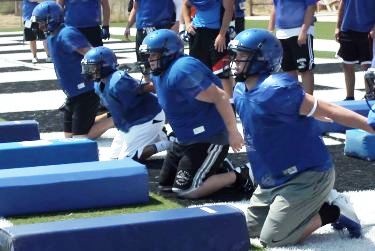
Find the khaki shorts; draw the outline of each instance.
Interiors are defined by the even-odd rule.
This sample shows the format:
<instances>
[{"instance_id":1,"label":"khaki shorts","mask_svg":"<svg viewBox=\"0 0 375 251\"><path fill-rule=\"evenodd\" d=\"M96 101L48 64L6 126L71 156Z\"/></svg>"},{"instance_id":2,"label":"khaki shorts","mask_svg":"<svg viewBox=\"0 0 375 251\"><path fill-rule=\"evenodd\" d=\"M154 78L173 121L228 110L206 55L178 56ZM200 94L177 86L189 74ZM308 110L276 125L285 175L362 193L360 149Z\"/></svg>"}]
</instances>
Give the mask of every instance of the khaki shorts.
<instances>
[{"instance_id":1,"label":"khaki shorts","mask_svg":"<svg viewBox=\"0 0 375 251\"><path fill-rule=\"evenodd\" d=\"M319 211L322 205L327 199L329 193L333 188L335 177L334 167L324 172L308 171L302 173L293 179L280 186L268 189L263 189L258 186L253 195L250 201L250 205L247 212L247 223L250 237L260 237L261 242L265 243L268 247L277 246L282 246L290 244L296 244L302 236L305 229L310 221Z\"/></svg>"}]
</instances>

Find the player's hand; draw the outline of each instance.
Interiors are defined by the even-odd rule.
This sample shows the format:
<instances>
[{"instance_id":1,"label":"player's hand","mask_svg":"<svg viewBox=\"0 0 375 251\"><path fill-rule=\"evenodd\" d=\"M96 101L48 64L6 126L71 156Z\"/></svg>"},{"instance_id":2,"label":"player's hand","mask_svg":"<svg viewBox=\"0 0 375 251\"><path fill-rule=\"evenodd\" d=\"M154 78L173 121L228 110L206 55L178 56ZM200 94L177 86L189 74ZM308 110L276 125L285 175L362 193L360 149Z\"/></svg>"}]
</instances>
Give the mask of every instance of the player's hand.
<instances>
[{"instance_id":1,"label":"player's hand","mask_svg":"<svg viewBox=\"0 0 375 251\"><path fill-rule=\"evenodd\" d=\"M334 33L335 37L335 39L338 43L339 42L340 30L339 28L335 28L335 35Z\"/></svg>"},{"instance_id":2,"label":"player's hand","mask_svg":"<svg viewBox=\"0 0 375 251\"><path fill-rule=\"evenodd\" d=\"M307 34L305 32L301 32L298 37L297 43L301 48L301 46L306 44L307 38Z\"/></svg>"},{"instance_id":3,"label":"player's hand","mask_svg":"<svg viewBox=\"0 0 375 251\"><path fill-rule=\"evenodd\" d=\"M109 26L102 26L102 39L109 39L110 37Z\"/></svg>"},{"instance_id":4,"label":"player's hand","mask_svg":"<svg viewBox=\"0 0 375 251\"><path fill-rule=\"evenodd\" d=\"M242 136L238 130L234 130L236 131L229 133L229 143L234 152L239 152L244 144L244 141Z\"/></svg>"},{"instance_id":5,"label":"player's hand","mask_svg":"<svg viewBox=\"0 0 375 251\"><path fill-rule=\"evenodd\" d=\"M215 49L219 52L223 52L226 48L226 41L225 36L224 36L219 33L216 38L214 44Z\"/></svg>"},{"instance_id":6,"label":"player's hand","mask_svg":"<svg viewBox=\"0 0 375 251\"><path fill-rule=\"evenodd\" d=\"M130 27L126 27L124 33L125 39L128 40L129 40L130 32Z\"/></svg>"},{"instance_id":7,"label":"player's hand","mask_svg":"<svg viewBox=\"0 0 375 251\"><path fill-rule=\"evenodd\" d=\"M191 24L189 25L187 25L186 28L187 32L192 35L194 36L196 32L195 29L195 27Z\"/></svg>"}]
</instances>

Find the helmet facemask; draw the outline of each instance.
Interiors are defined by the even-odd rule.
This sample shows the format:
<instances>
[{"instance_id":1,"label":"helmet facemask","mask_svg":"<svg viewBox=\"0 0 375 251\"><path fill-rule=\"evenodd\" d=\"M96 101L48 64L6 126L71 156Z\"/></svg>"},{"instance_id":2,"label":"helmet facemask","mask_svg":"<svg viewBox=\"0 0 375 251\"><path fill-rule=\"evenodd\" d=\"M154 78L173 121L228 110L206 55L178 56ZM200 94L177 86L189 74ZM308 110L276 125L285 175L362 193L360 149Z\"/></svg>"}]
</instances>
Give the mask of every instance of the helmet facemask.
<instances>
[{"instance_id":1,"label":"helmet facemask","mask_svg":"<svg viewBox=\"0 0 375 251\"><path fill-rule=\"evenodd\" d=\"M85 60L82 60L81 64L82 68L82 74L86 82L87 81L93 81L99 82L101 79L101 74L102 68L100 63L90 63Z\"/></svg>"},{"instance_id":2,"label":"helmet facemask","mask_svg":"<svg viewBox=\"0 0 375 251\"><path fill-rule=\"evenodd\" d=\"M234 69L234 73L236 80L236 82L243 82L250 76L257 74L258 73L253 73L253 65L255 60L259 55L260 52L256 50L241 50L241 48L240 47L236 47L230 46L229 53L230 51L231 61L231 69ZM241 67L241 69L237 68ZM244 63L241 65L239 64Z\"/></svg>"}]
</instances>

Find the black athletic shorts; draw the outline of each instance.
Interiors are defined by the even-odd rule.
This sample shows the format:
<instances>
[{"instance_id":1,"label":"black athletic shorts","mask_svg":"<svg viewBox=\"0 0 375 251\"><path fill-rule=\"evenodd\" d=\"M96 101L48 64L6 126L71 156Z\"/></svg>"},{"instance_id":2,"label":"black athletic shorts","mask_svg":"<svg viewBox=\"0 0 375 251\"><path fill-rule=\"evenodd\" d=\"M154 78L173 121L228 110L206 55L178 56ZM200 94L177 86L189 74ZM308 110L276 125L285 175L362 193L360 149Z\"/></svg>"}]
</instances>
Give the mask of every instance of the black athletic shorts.
<instances>
[{"instance_id":1,"label":"black athletic shorts","mask_svg":"<svg viewBox=\"0 0 375 251\"><path fill-rule=\"evenodd\" d=\"M103 46L102 35L101 27L98 25L99 26L81 28L77 28L87 39L93 47L94 47Z\"/></svg>"},{"instance_id":2,"label":"black athletic shorts","mask_svg":"<svg viewBox=\"0 0 375 251\"><path fill-rule=\"evenodd\" d=\"M315 67L314 63L313 40L313 36L308 34L306 44L299 46L297 42L299 36L295 36L285 39L280 39L283 49L282 69L286 72L288 71L292 71L296 70L300 72L304 72L308 70L311 70Z\"/></svg>"},{"instance_id":3,"label":"black athletic shorts","mask_svg":"<svg viewBox=\"0 0 375 251\"><path fill-rule=\"evenodd\" d=\"M221 165L227 155L229 149L229 145L219 145L207 143L198 143L185 145L174 143L168 152L163 164L160 175L159 182L160 187L166 188L168 187L172 187L172 191L177 193L182 196L192 192L200 187L206 178L214 174Z\"/></svg>"},{"instance_id":4,"label":"black athletic shorts","mask_svg":"<svg viewBox=\"0 0 375 251\"><path fill-rule=\"evenodd\" d=\"M84 135L88 133L94 123L100 101L98 97L93 90L74 97L67 97L65 105L63 109L64 113L64 132L68 133L72 133L74 135Z\"/></svg>"},{"instance_id":5,"label":"black athletic shorts","mask_svg":"<svg viewBox=\"0 0 375 251\"><path fill-rule=\"evenodd\" d=\"M352 31L342 32L342 30L339 34L339 39L340 47L338 52L338 56L342 58L345 63L353 64L357 63L364 64L371 64L372 57L373 51L372 49L373 43L371 38L367 32L360 32Z\"/></svg>"},{"instance_id":6,"label":"black athletic shorts","mask_svg":"<svg viewBox=\"0 0 375 251\"><path fill-rule=\"evenodd\" d=\"M24 27L24 34L23 32L24 37L24 41L30 41L41 40L45 40L46 38L44 32L38 29L36 33L30 28L28 28Z\"/></svg>"},{"instance_id":7,"label":"black athletic shorts","mask_svg":"<svg viewBox=\"0 0 375 251\"><path fill-rule=\"evenodd\" d=\"M219 52L215 49L214 44L216 38L219 33L220 29L196 28L195 31L196 31L195 35L192 35L190 41L189 39L190 56L194 57L198 59L205 64L208 68L212 69L213 73L220 78L224 79L228 79L230 76L230 60L227 49L222 52ZM228 35L226 38L226 42L230 41Z\"/></svg>"}]
</instances>

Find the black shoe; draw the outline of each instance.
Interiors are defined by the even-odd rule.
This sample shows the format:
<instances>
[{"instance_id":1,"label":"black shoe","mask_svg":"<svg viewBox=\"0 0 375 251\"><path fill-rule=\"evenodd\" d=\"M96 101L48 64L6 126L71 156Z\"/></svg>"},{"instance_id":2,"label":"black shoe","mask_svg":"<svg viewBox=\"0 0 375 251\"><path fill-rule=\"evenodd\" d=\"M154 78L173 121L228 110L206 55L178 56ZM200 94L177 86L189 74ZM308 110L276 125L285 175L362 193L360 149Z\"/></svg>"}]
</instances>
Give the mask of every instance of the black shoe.
<instances>
[{"instance_id":1,"label":"black shoe","mask_svg":"<svg viewBox=\"0 0 375 251\"><path fill-rule=\"evenodd\" d=\"M237 186L244 191L252 194L255 190L256 186L254 180L250 165L248 162L247 164L240 167L235 168L236 178L237 176L236 182Z\"/></svg>"},{"instance_id":2,"label":"black shoe","mask_svg":"<svg viewBox=\"0 0 375 251\"><path fill-rule=\"evenodd\" d=\"M225 158L222 164L222 169L226 171L227 172L235 171L235 168L232 162L227 158Z\"/></svg>"}]
</instances>

